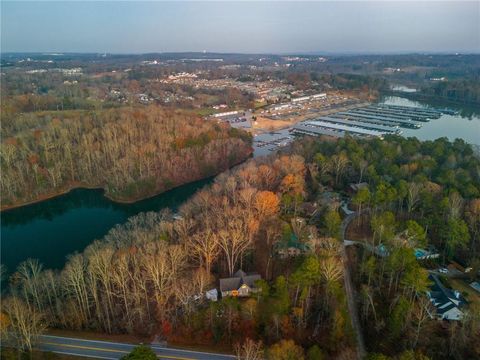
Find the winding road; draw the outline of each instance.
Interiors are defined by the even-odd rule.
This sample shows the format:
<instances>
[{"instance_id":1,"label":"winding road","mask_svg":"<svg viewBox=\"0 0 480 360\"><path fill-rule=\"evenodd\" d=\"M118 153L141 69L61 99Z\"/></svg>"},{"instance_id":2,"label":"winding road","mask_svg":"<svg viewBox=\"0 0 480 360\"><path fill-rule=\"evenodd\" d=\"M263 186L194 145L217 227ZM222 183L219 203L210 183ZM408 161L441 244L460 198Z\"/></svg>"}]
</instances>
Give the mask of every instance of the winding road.
<instances>
[{"instance_id":1,"label":"winding road","mask_svg":"<svg viewBox=\"0 0 480 360\"><path fill-rule=\"evenodd\" d=\"M47 351L62 354L71 355L88 358L112 360L117 360L129 353L136 345L124 343L101 341L46 335L42 335L37 343L36 348L43 351ZM234 360L236 356L228 355L193 351L162 347L154 345L149 345L157 355L158 359L173 360Z\"/></svg>"},{"instance_id":2,"label":"winding road","mask_svg":"<svg viewBox=\"0 0 480 360\"><path fill-rule=\"evenodd\" d=\"M349 242L345 238L346 229L352 220L356 217L357 213L352 213L347 216L343 219L341 226L341 234L343 242L342 251L342 256L344 267L344 277L345 289L347 298L348 308L352 324L353 329L356 335L357 345L357 353L358 359L363 359L366 355L366 351L361 327L356 304L355 299L355 294L352 283L350 274L350 270L348 265L348 261L346 253L346 242Z\"/></svg>"}]
</instances>

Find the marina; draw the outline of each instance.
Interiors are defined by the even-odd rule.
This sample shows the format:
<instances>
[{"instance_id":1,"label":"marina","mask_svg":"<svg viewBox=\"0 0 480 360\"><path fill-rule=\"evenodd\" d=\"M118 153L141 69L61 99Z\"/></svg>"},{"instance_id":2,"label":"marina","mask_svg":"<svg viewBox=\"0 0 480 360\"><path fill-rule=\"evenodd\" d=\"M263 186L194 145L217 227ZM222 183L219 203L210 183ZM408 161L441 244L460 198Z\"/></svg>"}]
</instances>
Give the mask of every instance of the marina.
<instances>
[{"instance_id":1,"label":"marina","mask_svg":"<svg viewBox=\"0 0 480 360\"><path fill-rule=\"evenodd\" d=\"M421 127L421 123L412 120L392 118L391 117L374 115L364 114L357 112L354 111L340 112L334 115L339 115L347 118L356 120L361 121L364 119L371 119L376 120L380 122L387 123L393 123L400 126L400 127L417 129Z\"/></svg>"},{"instance_id":2,"label":"marina","mask_svg":"<svg viewBox=\"0 0 480 360\"><path fill-rule=\"evenodd\" d=\"M340 124L360 128L379 131L387 133L400 134L401 132L398 125L392 126L388 126L377 124L359 121L353 120L347 120L340 118L336 118L330 117L324 116L326 117L321 117L315 120L322 120L320 121L336 124Z\"/></svg>"},{"instance_id":3,"label":"marina","mask_svg":"<svg viewBox=\"0 0 480 360\"><path fill-rule=\"evenodd\" d=\"M254 142L255 156L265 155L272 151L289 144L294 138L288 134L297 135L324 136L341 137L350 136L362 138L368 138L375 137L383 139L385 135L400 135L404 133L403 128L412 131L416 131L424 125L429 123L431 119L437 119L444 114L439 110L416 107L381 104L372 104L313 118L299 122L291 128L275 132L266 133L256 136ZM292 116L292 114L285 114L284 116Z\"/></svg>"},{"instance_id":4,"label":"marina","mask_svg":"<svg viewBox=\"0 0 480 360\"><path fill-rule=\"evenodd\" d=\"M335 114L330 114L329 117L331 118L340 119L344 119L347 121L358 121L367 124L375 124L383 126L389 128L396 128L400 127L401 124L397 122L391 121L393 122L387 122L375 119L360 118L356 119L355 120L353 116L340 115L342 114L337 113Z\"/></svg>"},{"instance_id":5,"label":"marina","mask_svg":"<svg viewBox=\"0 0 480 360\"><path fill-rule=\"evenodd\" d=\"M435 114L435 117L432 115L427 116L422 114L417 114L405 112L400 112L395 110L379 108L379 107L370 106L367 107L355 109L356 112L367 114L383 116L390 117L394 119L398 119L411 120L426 122L434 118L439 118Z\"/></svg>"},{"instance_id":6,"label":"marina","mask_svg":"<svg viewBox=\"0 0 480 360\"><path fill-rule=\"evenodd\" d=\"M393 114L383 113L373 110L371 110L367 108L357 108L359 109L354 109L356 113L365 115L369 115L382 116L390 118L393 120L411 120L411 117L406 115L401 115Z\"/></svg>"},{"instance_id":7,"label":"marina","mask_svg":"<svg viewBox=\"0 0 480 360\"><path fill-rule=\"evenodd\" d=\"M349 135L359 137L370 137L374 136L382 138L388 132L369 129L336 123L329 122L316 120L312 120L304 122L298 124L293 127L293 132L297 134L326 135L338 137L343 137Z\"/></svg>"},{"instance_id":8,"label":"marina","mask_svg":"<svg viewBox=\"0 0 480 360\"><path fill-rule=\"evenodd\" d=\"M381 103L365 105L321 116L311 117L299 122L292 126L281 130L267 132L254 136L254 157L267 155L276 150L287 145L297 136L303 135L340 137L351 136L362 138L376 137L381 139L386 135L401 135L406 137L415 136L421 139L427 139L445 136L451 137L461 131L461 136L470 139L470 143L477 144L480 127L477 117L470 121L458 115L458 111L449 109L435 109L427 107L415 102L399 98L393 97Z\"/></svg>"},{"instance_id":9,"label":"marina","mask_svg":"<svg viewBox=\"0 0 480 360\"><path fill-rule=\"evenodd\" d=\"M392 108L381 106L382 107L377 107L377 110L381 112L385 112L398 115L405 115L410 117L413 119L426 119L424 120L436 119L440 117L441 113L438 111L430 111L426 112L421 110L413 109L414 108L409 109L406 107L402 109Z\"/></svg>"},{"instance_id":10,"label":"marina","mask_svg":"<svg viewBox=\"0 0 480 360\"><path fill-rule=\"evenodd\" d=\"M442 112L441 110L433 109L418 108L407 106L390 105L386 104L381 104L380 107L390 109L394 109L400 111L404 111L413 112L419 114L423 114L435 116L440 116Z\"/></svg>"}]
</instances>

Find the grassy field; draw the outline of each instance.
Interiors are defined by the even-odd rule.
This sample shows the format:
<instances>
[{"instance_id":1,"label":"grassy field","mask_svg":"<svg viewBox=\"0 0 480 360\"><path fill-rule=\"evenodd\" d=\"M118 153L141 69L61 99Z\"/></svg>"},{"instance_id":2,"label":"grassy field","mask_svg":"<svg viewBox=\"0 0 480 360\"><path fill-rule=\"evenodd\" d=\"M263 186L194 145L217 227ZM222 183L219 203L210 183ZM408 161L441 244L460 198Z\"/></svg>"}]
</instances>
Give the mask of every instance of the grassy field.
<instances>
[{"instance_id":1,"label":"grassy field","mask_svg":"<svg viewBox=\"0 0 480 360\"><path fill-rule=\"evenodd\" d=\"M198 115L203 116L201 117L211 115L217 112L219 112L218 111L212 108L202 108L194 111Z\"/></svg>"}]
</instances>

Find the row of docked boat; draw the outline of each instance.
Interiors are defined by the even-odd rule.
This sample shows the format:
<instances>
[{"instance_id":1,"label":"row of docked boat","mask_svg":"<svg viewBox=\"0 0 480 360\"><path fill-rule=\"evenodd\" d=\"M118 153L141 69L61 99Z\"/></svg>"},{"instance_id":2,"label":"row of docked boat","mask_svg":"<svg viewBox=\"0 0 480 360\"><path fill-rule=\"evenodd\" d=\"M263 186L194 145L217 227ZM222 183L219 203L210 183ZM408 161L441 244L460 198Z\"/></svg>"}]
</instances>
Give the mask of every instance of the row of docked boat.
<instances>
[{"instance_id":1,"label":"row of docked boat","mask_svg":"<svg viewBox=\"0 0 480 360\"><path fill-rule=\"evenodd\" d=\"M347 135L361 137L378 137L383 138L384 135L391 134L402 134L401 128L419 129L422 124L438 118L444 113L453 114L454 110L444 109L441 110L428 108L420 108L396 105L378 104L343 111L302 122L294 126L292 130L295 133L313 135L328 135L338 137L343 137Z\"/></svg>"}]
</instances>

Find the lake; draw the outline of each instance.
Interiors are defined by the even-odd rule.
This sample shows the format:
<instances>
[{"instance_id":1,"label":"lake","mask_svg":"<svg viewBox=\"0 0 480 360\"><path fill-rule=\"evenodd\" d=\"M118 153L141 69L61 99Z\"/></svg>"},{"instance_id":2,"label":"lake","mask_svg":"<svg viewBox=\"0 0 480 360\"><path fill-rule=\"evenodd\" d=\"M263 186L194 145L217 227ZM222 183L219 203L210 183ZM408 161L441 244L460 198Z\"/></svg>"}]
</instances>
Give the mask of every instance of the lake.
<instances>
[{"instance_id":1,"label":"lake","mask_svg":"<svg viewBox=\"0 0 480 360\"><path fill-rule=\"evenodd\" d=\"M100 239L114 226L125 222L128 218L141 212L156 211L166 208L175 210L198 190L213 180L211 178L182 186L154 197L131 204L122 204L116 203L104 197L102 190L75 189L67 194L41 202L1 212L1 263L5 266L8 273L12 273L20 262L28 258L36 258L47 268L59 269L63 267L67 255L76 251L80 252L95 239Z\"/></svg>"},{"instance_id":2,"label":"lake","mask_svg":"<svg viewBox=\"0 0 480 360\"><path fill-rule=\"evenodd\" d=\"M427 123L422 123L422 128L418 129L402 129L404 137L416 137L421 140L433 140L442 137L446 137L452 141L456 138L460 138L471 144L480 145L480 115L469 112L469 116L443 114L440 118L431 120ZM386 104L418 107L427 108L428 106L423 103L396 96L386 97L380 103ZM460 109L446 103L438 108L447 108Z\"/></svg>"}]
</instances>

